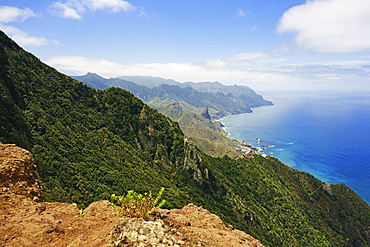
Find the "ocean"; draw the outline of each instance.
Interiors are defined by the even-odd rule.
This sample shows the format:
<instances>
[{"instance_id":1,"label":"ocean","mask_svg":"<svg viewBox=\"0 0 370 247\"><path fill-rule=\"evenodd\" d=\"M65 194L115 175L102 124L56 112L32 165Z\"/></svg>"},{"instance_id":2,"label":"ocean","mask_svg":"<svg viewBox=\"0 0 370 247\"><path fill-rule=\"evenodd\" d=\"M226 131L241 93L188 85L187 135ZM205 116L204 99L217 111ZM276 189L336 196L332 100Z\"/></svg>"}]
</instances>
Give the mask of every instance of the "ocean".
<instances>
[{"instance_id":1,"label":"ocean","mask_svg":"<svg viewBox=\"0 0 370 247\"><path fill-rule=\"evenodd\" d=\"M243 140L259 149L260 154L273 156L295 169L308 172L325 183L346 183L370 205L370 93L307 93L261 93L265 99L273 101L274 106L265 106L253 109L253 113L229 116L220 120L226 127L231 139Z\"/></svg>"}]
</instances>

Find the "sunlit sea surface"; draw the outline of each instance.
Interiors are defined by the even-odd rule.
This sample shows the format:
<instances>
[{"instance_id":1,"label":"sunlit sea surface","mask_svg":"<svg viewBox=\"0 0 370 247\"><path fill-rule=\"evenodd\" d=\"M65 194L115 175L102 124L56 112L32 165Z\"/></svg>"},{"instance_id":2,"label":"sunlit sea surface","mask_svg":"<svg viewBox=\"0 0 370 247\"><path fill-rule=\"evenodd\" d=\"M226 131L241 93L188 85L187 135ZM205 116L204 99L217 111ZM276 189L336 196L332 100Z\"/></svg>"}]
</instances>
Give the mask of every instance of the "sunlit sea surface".
<instances>
[{"instance_id":1,"label":"sunlit sea surface","mask_svg":"<svg viewBox=\"0 0 370 247\"><path fill-rule=\"evenodd\" d=\"M253 109L253 113L231 116L221 119L231 139L243 140L252 145L259 148L261 154L274 156L286 164L296 169L310 173L322 181L329 183L346 183L370 205L370 93L284 93L274 94L262 93L265 99L272 100L275 106L266 106Z\"/></svg>"}]
</instances>

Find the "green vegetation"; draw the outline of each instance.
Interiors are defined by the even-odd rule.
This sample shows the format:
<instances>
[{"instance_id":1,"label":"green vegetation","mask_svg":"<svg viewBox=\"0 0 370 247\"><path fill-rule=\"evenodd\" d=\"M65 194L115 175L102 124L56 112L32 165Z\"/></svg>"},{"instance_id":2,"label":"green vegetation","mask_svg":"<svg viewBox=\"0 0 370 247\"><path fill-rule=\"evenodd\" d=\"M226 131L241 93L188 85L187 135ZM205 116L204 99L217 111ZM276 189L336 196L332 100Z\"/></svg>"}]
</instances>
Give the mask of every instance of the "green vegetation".
<instances>
[{"instance_id":1,"label":"green vegetation","mask_svg":"<svg viewBox=\"0 0 370 247\"><path fill-rule=\"evenodd\" d=\"M121 195L130 190L140 194L146 191L159 191L163 187L167 188L163 198L167 201L166 208L181 207L191 202L200 205L217 214L226 222L250 234L268 246L370 246L370 208L360 197L344 184L327 185L307 173L297 171L270 157L265 158L255 155L234 159L227 156L215 158L200 151L190 142L186 141L178 124L148 106L128 92L119 88L100 90L90 88L40 62L37 58L23 50L0 31L0 141L4 143L14 143L33 152L38 171L46 188L45 197L46 201L76 202L82 209L95 200L109 199L112 194Z\"/></svg>"},{"instance_id":2,"label":"green vegetation","mask_svg":"<svg viewBox=\"0 0 370 247\"><path fill-rule=\"evenodd\" d=\"M79 209L79 217L83 217L85 214L84 212L83 214L83 209Z\"/></svg>"},{"instance_id":3,"label":"green vegetation","mask_svg":"<svg viewBox=\"0 0 370 247\"><path fill-rule=\"evenodd\" d=\"M123 216L135 218L142 218L148 220L153 218L151 213L154 208L161 208L166 202L165 200L161 200L162 195L165 188L162 187L155 198L153 198L150 192L142 194L136 192L132 190L128 191L125 196L121 196L111 195L112 204L119 212L119 216Z\"/></svg>"}]
</instances>

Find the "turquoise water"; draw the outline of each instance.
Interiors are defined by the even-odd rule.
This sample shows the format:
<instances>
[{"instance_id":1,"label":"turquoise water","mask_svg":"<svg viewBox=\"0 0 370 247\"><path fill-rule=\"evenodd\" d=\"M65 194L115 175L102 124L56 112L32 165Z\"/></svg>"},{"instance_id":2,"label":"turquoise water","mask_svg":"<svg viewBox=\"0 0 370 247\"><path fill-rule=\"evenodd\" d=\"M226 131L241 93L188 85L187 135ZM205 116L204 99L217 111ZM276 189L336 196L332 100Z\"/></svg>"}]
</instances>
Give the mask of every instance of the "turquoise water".
<instances>
[{"instance_id":1,"label":"turquoise water","mask_svg":"<svg viewBox=\"0 0 370 247\"><path fill-rule=\"evenodd\" d=\"M370 205L370 93L343 94L319 93L298 93L274 94L262 93L265 98L273 101L274 106L266 106L253 109L254 113L231 116L221 119L231 139L243 140L259 148L261 154L274 156L286 164L296 169L310 173L322 181L329 183L345 183L358 193L366 202Z\"/></svg>"}]
</instances>

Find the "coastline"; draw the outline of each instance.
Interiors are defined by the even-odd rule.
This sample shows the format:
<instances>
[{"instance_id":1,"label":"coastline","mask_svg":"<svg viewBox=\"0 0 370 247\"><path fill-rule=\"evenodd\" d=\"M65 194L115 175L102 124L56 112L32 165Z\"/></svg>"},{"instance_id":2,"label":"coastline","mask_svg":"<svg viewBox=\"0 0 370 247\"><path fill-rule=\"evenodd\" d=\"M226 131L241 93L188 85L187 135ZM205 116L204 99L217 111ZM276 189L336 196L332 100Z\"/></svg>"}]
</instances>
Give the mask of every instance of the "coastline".
<instances>
[{"instance_id":1,"label":"coastline","mask_svg":"<svg viewBox=\"0 0 370 247\"><path fill-rule=\"evenodd\" d=\"M224 126L224 130L230 139L242 140L257 148L257 154L274 156L285 164L301 171L307 172L324 182L331 184L344 183L354 189L369 205L370 201L370 157L369 152L370 146L366 137L370 135L370 128L366 125L370 120L370 111L369 113L370 100L366 95L360 94L356 95L338 94L334 93L328 94L289 94L282 94L278 93L273 95L274 107L259 107L253 110L253 114L246 114L232 115L219 119ZM256 143L256 138L260 138L260 143Z\"/></svg>"},{"instance_id":2,"label":"coastline","mask_svg":"<svg viewBox=\"0 0 370 247\"><path fill-rule=\"evenodd\" d=\"M215 121L215 122L219 122L222 129L226 134L227 135L225 136L234 141L233 142L237 145L236 151L246 155L250 154L251 150L252 151L256 154L259 154L260 148L258 147L256 147L249 143L243 140L239 140L228 137L232 134L227 130L227 126L222 121L223 118L227 118L225 117L224 117L216 120ZM249 114L253 113L252 111L251 113L247 113L237 114L240 115ZM263 155L261 155L264 157L267 157ZM235 115L230 115L233 116L237 116Z\"/></svg>"}]
</instances>

